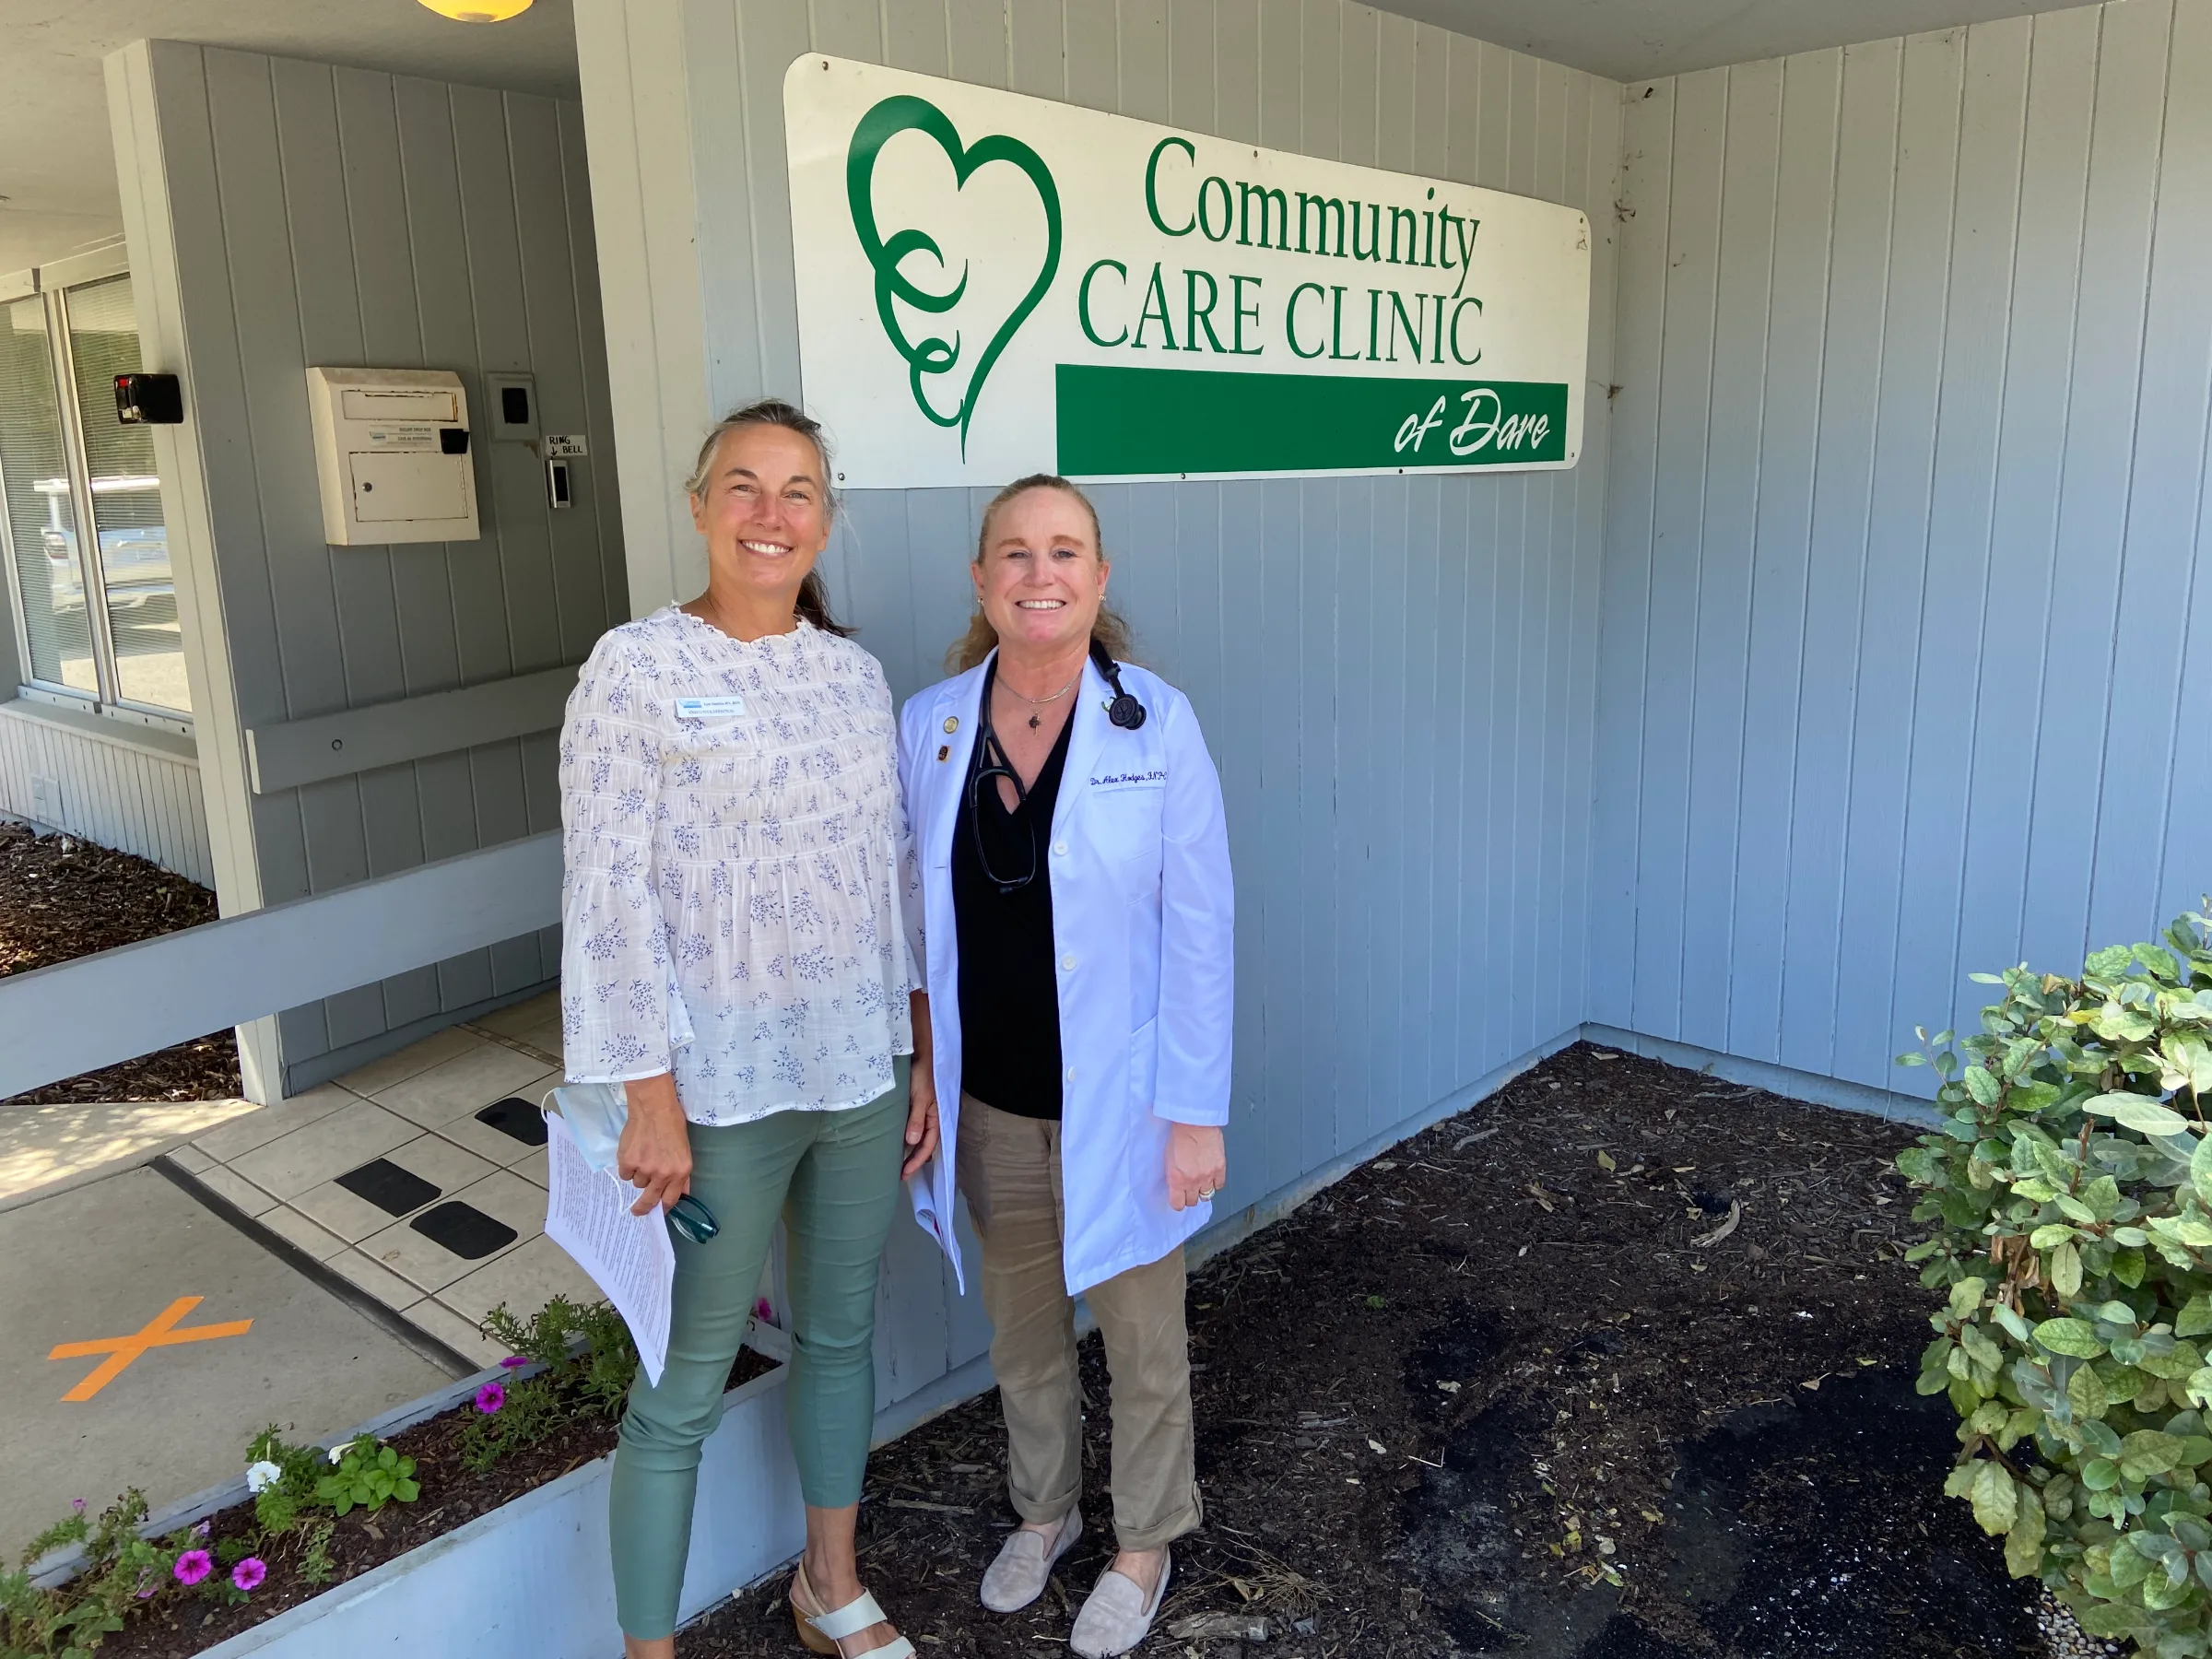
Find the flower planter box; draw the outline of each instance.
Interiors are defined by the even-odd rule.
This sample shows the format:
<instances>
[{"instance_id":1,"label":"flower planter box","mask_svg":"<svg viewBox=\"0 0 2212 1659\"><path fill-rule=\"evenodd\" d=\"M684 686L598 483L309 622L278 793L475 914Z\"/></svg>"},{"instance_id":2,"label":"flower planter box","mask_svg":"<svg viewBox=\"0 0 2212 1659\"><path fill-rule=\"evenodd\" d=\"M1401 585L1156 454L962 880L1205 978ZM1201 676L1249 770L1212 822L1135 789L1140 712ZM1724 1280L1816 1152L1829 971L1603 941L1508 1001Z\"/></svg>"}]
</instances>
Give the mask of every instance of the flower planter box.
<instances>
[{"instance_id":1,"label":"flower planter box","mask_svg":"<svg viewBox=\"0 0 2212 1659\"><path fill-rule=\"evenodd\" d=\"M601 1457L456 1529L206 1650L205 1659L353 1659L379 1653L405 1654L406 1659L605 1659L621 1650L608 1558L607 1512L611 1458ZM789 1368L781 1367L730 1392L722 1422L704 1448L681 1616L687 1618L795 1555L803 1543L804 1509L785 1430L783 1393Z\"/></svg>"}]
</instances>

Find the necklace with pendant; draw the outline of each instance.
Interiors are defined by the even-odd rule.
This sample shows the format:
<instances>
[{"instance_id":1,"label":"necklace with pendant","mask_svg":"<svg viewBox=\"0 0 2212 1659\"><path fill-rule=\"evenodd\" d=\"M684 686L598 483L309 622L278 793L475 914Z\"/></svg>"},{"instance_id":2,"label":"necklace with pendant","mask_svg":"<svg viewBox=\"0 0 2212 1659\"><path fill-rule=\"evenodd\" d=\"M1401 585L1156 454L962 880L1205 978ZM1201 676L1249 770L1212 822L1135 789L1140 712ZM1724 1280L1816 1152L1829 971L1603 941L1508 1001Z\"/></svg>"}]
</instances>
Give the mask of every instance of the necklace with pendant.
<instances>
[{"instance_id":1,"label":"necklace with pendant","mask_svg":"<svg viewBox=\"0 0 2212 1659\"><path fill-rule=\"evenodd\" d=\"M1081 680L1081 669L1077 675L1057 690L1043 698L1031 698L1002 680L997 682L1016 696L1030 705L1032 710L1028 718L1028 725L1032 731L1041 728L1041 710L1068 693Z\"/></svg>"}]
</instances>

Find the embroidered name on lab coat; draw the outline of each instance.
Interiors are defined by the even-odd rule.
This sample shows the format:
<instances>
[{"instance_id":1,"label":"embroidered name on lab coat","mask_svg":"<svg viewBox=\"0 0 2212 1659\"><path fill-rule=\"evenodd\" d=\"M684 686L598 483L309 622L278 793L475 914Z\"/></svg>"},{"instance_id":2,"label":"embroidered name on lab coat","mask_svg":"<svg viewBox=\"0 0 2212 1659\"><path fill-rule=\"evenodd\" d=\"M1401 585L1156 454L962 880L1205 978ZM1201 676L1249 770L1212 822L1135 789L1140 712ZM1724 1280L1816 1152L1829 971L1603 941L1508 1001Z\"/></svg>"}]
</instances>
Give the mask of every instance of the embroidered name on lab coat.
<instances>
[{"instance_id":1,"label":"embroidered name on lab coat","mask_svg":"<svg viewBox=\"0 0 2212 1659\"><path fill-rule=\"evenodd\" d=\"M676 700L675 710L677 719L700 720L725 718L742 715L745 712L745 700L736 694L724 696L680 698Z\"/></svg>"},{"instance_id":2,"label":"embroidered name on lab coat","mask_svg":"<svg viewBox=\"0 0 2212 1659\"><path fill-rule=\"evenodd\" d=\"M1105 791L1128 788L1164 787L1167 776L1165 770L1157 769L1152 771L1119 772L1091 777L1088 782L1091 789Z\"/></svg>"}]
</instances>

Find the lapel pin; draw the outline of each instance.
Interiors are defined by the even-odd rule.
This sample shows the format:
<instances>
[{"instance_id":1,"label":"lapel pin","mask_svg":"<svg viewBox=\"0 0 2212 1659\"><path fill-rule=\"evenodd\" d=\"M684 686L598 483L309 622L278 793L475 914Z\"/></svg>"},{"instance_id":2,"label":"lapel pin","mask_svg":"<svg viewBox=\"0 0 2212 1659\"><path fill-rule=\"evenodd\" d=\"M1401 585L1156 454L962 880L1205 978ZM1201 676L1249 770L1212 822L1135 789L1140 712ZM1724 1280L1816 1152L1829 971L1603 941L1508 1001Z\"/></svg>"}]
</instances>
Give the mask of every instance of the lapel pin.
<instances>
[{"instance_id":1,"label":"lapel pin","mask_svg":"<svg viewBox=\"0 0 2212 1659\"><path fill-rule=\"evenodd\" d=\"M957 732L959 724L958 716L947 716L943 723L943 729L946 734L949 735Z\"/></svg>"}]
</instances>

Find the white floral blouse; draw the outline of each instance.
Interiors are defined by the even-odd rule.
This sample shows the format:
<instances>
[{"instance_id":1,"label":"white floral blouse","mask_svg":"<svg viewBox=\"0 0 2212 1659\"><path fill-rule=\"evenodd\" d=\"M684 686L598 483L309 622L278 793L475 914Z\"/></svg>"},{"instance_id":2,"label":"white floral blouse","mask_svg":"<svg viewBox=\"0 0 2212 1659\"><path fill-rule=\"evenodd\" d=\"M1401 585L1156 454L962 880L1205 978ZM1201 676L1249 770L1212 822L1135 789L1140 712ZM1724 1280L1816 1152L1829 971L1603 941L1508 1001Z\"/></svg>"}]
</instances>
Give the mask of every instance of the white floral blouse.
<instances>
[{"instance_id":1,"label":"white floral blouse","mask_svg":"<svg viewBox=\"0 0 2212 1659\"><path fill-rule=\"evenodd\" d=\"M855 643L802 622L794 632L746 643L673 606L610 630L594 651L567 705L559 763L565 858L561 1018L569 1079L617 1083L672 1071L687 1118L701 1124L742 1124L784 1110L836 1110L871 1101L892 1085L892 1056L912 1051L909 995L916 982L900 907L913 868L896 765L896 724L888 686L877 661Z\"/></svg>"}]
</instances>

